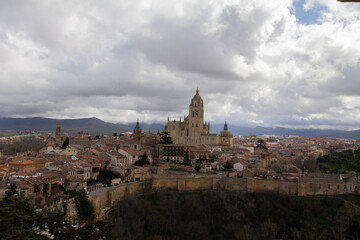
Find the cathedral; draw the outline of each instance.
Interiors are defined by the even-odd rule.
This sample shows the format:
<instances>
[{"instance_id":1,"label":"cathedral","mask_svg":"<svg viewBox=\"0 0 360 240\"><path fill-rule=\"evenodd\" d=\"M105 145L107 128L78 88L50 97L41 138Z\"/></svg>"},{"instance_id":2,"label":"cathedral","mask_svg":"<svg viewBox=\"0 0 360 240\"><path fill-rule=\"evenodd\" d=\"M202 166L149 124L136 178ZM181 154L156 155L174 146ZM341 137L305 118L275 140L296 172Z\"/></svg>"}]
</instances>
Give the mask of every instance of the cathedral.
<instances>
[{"instance_id":1,"label":"cathedral","mask_svg":"<svg viewBox=\"0 0 360 240\"><path fill-rule=\"evenodd\" d=\"M226 145L232 147L233 141L230 131L228 131L227 127L227 123L225 123L224 128L220 135L210 133L210 123L204 122L204 105L198 89L197 89L195 94L190 103L189 108L189 115L183 119L170 121L168 117L168 122L165 128L169 133L170 136L175 144L183 144L192 146L207 145L219 145L217 144Z\"/></svg>"}]
</instances>

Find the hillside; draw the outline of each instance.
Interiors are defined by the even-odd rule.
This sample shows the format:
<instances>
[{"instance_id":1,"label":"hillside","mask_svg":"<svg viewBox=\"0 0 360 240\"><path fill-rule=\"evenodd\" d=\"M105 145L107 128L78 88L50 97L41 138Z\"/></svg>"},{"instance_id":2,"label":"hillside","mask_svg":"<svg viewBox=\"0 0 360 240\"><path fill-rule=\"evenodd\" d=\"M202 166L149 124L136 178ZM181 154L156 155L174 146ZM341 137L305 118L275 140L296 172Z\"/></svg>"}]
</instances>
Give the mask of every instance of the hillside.
<instances>
[{"instance_id":1,"label":"hillside","mask_svg":"<svg viewBox=\"0 0 360 240\"><path fill-rule=\"evenodd\" d=\"M204 192L174 192L162 191L141 196L129 198L121 201L111 211L108 219L113 225L112 233L118 239L230 239L336 239L356 239L360 234L360 223L359 196L321 197L305 197L255 194L243 194L235 192L218 192L214 191Z\"/></svg>"},{"instance_id":2,"label":"hillside","mask_svg":"<svg viewBox=\"0 0 360 240\"><path fill-rule=\"evenodd\" d=\"M360 150L354 150L356 151L349 150L345 150L347 151L338 152L334 152L327 155L322 156L317 159L317 162L322 172L341 173L345 173L353 171L359 173L360 173Z\"/></svg>"},{"instance_id":3,"label":"hillside","mask_svg":"<svg viewBox=\"0 0 360 240\"><path fill-rule=\"evenodd\" d=\"M118 124L108 123L96 118L70 119L55 119L35 117L36 118L4 118L0 119L0 130L7 130L18 131L22 130L37 131L49 131L54 132L57 123L60 123L62 126L62 131L68 133L76 133L80 131L89 132L93 134L98 134L102 133L105 134L120 133L128 131L132 131L132 128L124 125Z\"/></svg>"}]
</instances>

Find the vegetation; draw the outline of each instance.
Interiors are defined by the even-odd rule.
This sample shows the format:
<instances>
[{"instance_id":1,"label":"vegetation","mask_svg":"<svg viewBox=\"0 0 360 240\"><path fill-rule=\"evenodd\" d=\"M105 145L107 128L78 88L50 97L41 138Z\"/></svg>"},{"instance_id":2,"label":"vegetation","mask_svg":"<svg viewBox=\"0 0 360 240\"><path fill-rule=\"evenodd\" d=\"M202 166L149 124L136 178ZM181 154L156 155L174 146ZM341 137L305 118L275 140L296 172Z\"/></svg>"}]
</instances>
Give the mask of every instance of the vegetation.
<instances>
[{"instance_id":1,"label":"vegetation","mask_svg":"<svg viewBox=\"0 0 360 240\"><path fill-rule=\"evenodd\" d=\"M88 199L87 199L84 191L78 193L75 202L77 205L77 211L81 221L84 224L77 229L68 221L64 212L45 213L37 211L30 203L28 199L17 196L16 185L10 185L3 200L0 200L0 239L5 240L47 240L51 239L58 240L93 240L104 239L109 240L114 239L109 232L112 227L112 224L99 221L93 221L94 217L93 207Z\"/></svg>"},{"instance_id":2,"label":"vegetation","mask_svg":"<svg viewBox=\"0 0 360 240\"><path fill-rule=\"evenodd\" d=\"M49 239L45 236L40 233L45 229L45 225L46 219L42 214L37 212L31 205L28 199L23 198L16 196L17 195L16 185L12 184L9 187L3 200L0 200L0 239L27 239Z\"/></svg>"},{"instance_id":3,"label":"vegetation","mask_svg":"<svg viewBox=\"0 0 360 240\"><path fill-rule=\"evenodd\" d=\"M224 170L231 170L232 168L232 167L229 161L228 161L225 163Z\"/></svg>"},{"instance_id":4,"label":"vegetation","mask_svg":"<svg viewBox=\"0 0 360 240\"><path fill-rule=\"evenodd\" d=\"M267 149L267 147L265 141L262 139L258 139L257 144L256 148L257 147L258 148Z\"/></svg>"},{"instance_id":5,"label":"vegetation","mask_svg":"<svg viewBox=\"0 0 360 240\"><path fill-rule=\"evenodd\" d=\"M334 152L324 156L317 159L317 162L322 172L340 173L344 173L348 172L353 171L360 173L360 150L354 150L356 151L349 150L345 150L347 151L338 152Z\"/></svg>"},{"instance_id":6,"label":"vegetation","mask_svg":"<svg viewBox=\"0 0 360 240\"><path fill-rule=\"evenodd\" d=\"M100 170L97 180L97 181L102 183L105 184L110 185L113 179L117 178L121 178L121 176L120 174L110 170L106 170L102 169L103 170Z\"/></svg>"},{"instance_id":7,"label":"vegetation","mask_svg":"<svg viewBox=\"0 0 360 240\"><path fill-rule=\"evenodd\" d=\"M146 153L145 151L142 157L142 158L135 162L136 167L137 166L141 166L148 165L150 164L148 158L147 154Z\"/></svg>"},{"instance_id":8,"label":"vegetation","mask_svg":"<svg viewBox=\"0 0 360 240\"><path fill-rule=\"evenodd\" d=\"M182 164L190 166L191 165L190 156L189 158L189 153L187 150L185 153L184 159L184 163Z\"/></svg>"},{"instance_id":9,"label":"vegetation","mask_svg":"<svg viewBox=\"0 0 360 240\"><path fill-rule=\"evenodd\" d=\"M33 136L25 136L14 139L12 142L3 143L0 143L0 150L2 150L2 153L6 155L15 155L18 153L28 151L37 151L42 148L44 147L44 143L42 140L38 139Z\"/></svg>"},{"instance_id":10,"label":"vegetation","mask_svg":"<svg viewBox=\"0 0 360 240\"><path fill-rule=\"evenodd\" d=\"M83 190L79 191L74 201L76 209L77 218L79 222L80 227L82 223L87 222L94 220L95 216L95 213L94 208L90 201L87 197L85 191L86 190Z\"/></svg>"},{"instance_id":11,"label":"vegetation","mask_svg":"<svg viewBox=\"0 0 360 240\"><path fill-rule=\"evenodd\" d=\"M61 148L64 149L66 149L69 145L69 137L66 137L63 143Z\"/></svg>"},{"instance_id":12,"label":"vegetation","mask_svg":"<svg viewBox=\"0 0 360 240\"><path fill-rule=\"evenodd\" d=\"M120 239L262 239L357 239L360 234L360 208L352 201L359 202L359 196L352 196L346 201L340 198L324 197L307 197L272 195L248 194L242 194L234 192L177 192L163 191L123 200L111 210L108 221L114 223L113 235Z\"/></svg>"},{"instance_id":13,"label":"vegetation","mask_svg":"<svg viewBox=\"0 0 360 240\"><path fill-rule=\"evenodd\" d=\"M173 142L170 136L169 137L169 133L168 131L164 131L161 133L160 142L158 143L163 144L173 144Z\"/></svg>"}]
</instances>

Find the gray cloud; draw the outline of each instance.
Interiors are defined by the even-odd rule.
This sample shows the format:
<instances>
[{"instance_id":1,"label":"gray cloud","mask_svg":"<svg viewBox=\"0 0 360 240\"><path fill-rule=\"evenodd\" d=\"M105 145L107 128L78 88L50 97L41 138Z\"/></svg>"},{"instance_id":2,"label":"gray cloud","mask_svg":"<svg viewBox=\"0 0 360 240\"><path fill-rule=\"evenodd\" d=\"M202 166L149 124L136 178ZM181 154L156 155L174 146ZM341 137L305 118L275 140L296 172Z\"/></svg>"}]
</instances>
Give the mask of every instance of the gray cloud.
<instances>
[{"instance_id":1,"label":"gray cloud","mask_svg":"<svg viewBox=\"0 0 360 240\"><path fill-rule=\"evenodd\" d=\"M220 1L136 1L129 2L109 1L105 3L96 1L77 2L60 0L50 3L46 2L0 1L0 117L13 117L40 116L65 118L90 117L95 116L108 121L117 122L133 121L139 117L144 121L166 121L168 115L178 118L186 113L190 99L198 86L205 102L206 120L221 122L225 119L234 124L248 125L310 127L357 128L360 120L360 85L358 77L360 72L360 31L359 6L321 0L307 0L305 8L323 6L318 24L300 25L291 11L293 1L230 1L225 3Z\"/></svg>"}]
</instances>

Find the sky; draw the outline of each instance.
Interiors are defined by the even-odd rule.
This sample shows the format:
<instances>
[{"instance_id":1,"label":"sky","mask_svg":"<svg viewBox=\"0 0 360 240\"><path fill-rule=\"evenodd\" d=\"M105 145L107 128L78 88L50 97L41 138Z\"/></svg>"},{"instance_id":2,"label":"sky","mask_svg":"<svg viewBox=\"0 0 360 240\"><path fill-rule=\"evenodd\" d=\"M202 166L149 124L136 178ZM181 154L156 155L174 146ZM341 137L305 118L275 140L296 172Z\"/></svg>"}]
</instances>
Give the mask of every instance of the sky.
<instances>
[{"instance_id":1,"label":"sky","mask_svg":"<svg viewBox=\"0 0 360 240\"><path fill-rule=\"evenodd\" d=\"M110 0L106 1L40 0L0 0L0 117L26 117L75 118L97 117L105 121L117 123L135 122L138 117L141 122L165 122L168 116L172 119L187 115L189 103L198 87L204 102L206 122L223 123L226 118L228 123L241 126L279 126L297 128L322 128L352 130L360 127L360 3L341 3L335 0L156 0Z\"/></svg>"}]
</instances>

